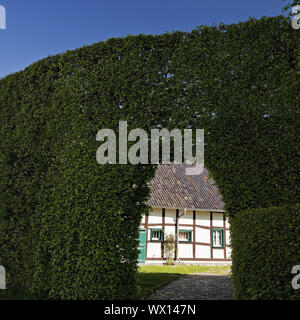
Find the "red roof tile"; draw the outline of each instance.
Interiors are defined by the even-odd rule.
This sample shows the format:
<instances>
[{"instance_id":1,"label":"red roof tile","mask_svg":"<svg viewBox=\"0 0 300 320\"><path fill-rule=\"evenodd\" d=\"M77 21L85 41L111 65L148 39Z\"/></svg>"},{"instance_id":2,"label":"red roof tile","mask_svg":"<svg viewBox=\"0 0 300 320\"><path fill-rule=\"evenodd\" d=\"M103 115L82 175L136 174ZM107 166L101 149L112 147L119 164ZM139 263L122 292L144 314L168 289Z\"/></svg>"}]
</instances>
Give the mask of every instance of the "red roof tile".
<instances>
[{"instance_id":1,"label":"red roof tile","mask_svg":"<svg viewBox=\"0 0 300 320\"><path fill-rule=\"evenodd\" d=\"M221 197L213 180L209 178L209 173L205 168L200 175L185 175L185 168L189 166L185 164L177 164L163 165L159 165L154 178L151 182L151 196L148 202L148 205L155 207L182 208L193 209L224 210L224 205L221 199Z\"/></svg>"}]
</instances>

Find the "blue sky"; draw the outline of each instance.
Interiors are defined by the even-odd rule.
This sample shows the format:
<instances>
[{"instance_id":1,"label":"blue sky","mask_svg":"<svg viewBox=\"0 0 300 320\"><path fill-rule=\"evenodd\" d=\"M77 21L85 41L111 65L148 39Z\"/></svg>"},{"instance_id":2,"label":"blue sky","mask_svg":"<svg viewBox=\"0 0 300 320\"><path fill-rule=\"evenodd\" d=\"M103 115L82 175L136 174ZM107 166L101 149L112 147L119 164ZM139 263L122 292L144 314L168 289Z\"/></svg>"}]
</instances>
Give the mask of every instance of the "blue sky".
<instances>
[{"instance_id":1,"label":"blue sky","mask_svg":"<svg viewBox=\"0 0 300 320\"><path fill-rule=\"evenodd\" d=\"M174 30L189 31L197 26L218 24L222 22L227 24L247 20L249 16L259 18L263 16L278 16L286 3L281 0L146 0L87 0L83 1L73 0L0 0L0 5L5 6L7 13L7 30L0 30L0 78L13 72L21 70L33 62L48 56L93 43L113 37L125 36L129 34L158 34Z\"/></svg>"}]
</instances>

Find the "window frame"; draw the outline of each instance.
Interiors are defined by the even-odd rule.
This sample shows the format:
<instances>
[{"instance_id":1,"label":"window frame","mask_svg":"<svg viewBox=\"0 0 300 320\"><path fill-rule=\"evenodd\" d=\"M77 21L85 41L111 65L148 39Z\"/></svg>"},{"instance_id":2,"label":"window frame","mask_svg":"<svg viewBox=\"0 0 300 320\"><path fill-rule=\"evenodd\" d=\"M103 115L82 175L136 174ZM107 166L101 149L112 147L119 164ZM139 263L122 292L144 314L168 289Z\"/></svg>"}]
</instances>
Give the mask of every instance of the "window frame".
<instances>
[{"instance_id":1,"label":"window frame","mask_svg":"<svg viewBox=\"0 0 300 320\"><path fill-rule=\"evenodd\" d=\"M193 230L187 230L179 229L178 234L178 240L179 242L188 243L192 243L193 241ZM189 234L189 239L187 240L183 240L179 239L179 234L180 232L184 232Z\"/></svg>"},{"instance_id":2,"label":"window frame","mask_svg":"<svg viewBox=\"0 0 300 320\"><path fill-rule=\"evenodd\" d=\"M163 240L163 233L162 229L158 228L153 228L155 229L150 229L151 233L150 231L150 241L157 242L162 242ZM158 232L156 231L160 232L160 234L159 239L153 239L153 233L156 232Z\"/></svg>"},{"instance_id":3,"label":"window frame","mask_svg":"<svg viewBox=\"0 0 300 320\"><path fill-rule=\"evenodd\" d=\"M224 236L225 238L225 233L224 228L212 228L212 240L211 238L212 244L212 248L219 249L224 249L225 243ZM216 231L222 231L221 244L221 246L214 246L214 232Z\"/></svg>"}]
</instances>

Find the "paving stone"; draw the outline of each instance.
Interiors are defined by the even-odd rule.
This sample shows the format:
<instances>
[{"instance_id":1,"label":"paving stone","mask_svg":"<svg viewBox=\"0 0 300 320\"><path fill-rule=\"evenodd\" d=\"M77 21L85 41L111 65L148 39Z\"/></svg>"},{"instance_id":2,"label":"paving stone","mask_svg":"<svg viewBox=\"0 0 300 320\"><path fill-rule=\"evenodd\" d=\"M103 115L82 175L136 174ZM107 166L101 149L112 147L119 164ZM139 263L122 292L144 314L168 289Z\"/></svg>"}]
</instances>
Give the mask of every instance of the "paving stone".
<instances>
[{"instance_id":1,"label":"paving stone","mask_svg":"<svg viewBox=\"0 0 300 320\"><path fill-rule=\"evenodd\" d=\"M160 288L147 298L147 300L233 300L233 288L231 280L229 276L225 275L221 275L203 274L196 273L194 274L187 275L175 280Z\"/></svg>"}]
</instances>

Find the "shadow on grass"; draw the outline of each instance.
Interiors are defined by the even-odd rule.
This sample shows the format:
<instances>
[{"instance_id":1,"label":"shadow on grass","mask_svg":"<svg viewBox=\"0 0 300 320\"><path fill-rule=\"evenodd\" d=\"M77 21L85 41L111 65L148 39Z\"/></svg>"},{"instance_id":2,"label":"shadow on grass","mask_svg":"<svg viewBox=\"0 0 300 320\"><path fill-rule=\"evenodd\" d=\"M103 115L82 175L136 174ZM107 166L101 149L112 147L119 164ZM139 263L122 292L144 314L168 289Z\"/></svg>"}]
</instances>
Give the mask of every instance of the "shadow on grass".
<instances>
[{"instance_id":1,"label":"shadow on grass","mask_svg":"<svg viewBox=\"0 0 300 320\"><path fill-rule=\"evenodd\" d=\"M138 299L142 299L153 293L154 289L157 289L168 283L177 279L183 275L179 273L151 273L142 272L138 273L138 292L137 296L131 298L136 300Z\"/></svg>"}]
</instances>

